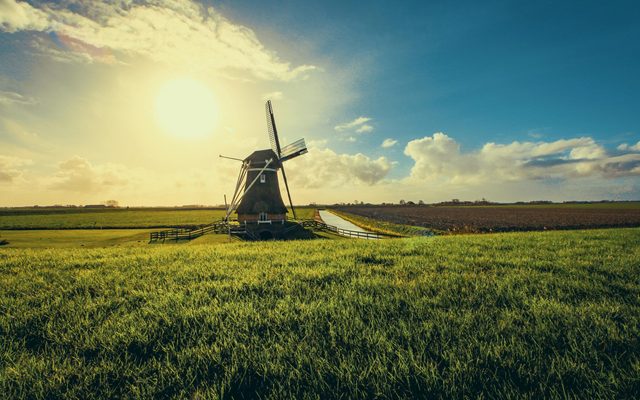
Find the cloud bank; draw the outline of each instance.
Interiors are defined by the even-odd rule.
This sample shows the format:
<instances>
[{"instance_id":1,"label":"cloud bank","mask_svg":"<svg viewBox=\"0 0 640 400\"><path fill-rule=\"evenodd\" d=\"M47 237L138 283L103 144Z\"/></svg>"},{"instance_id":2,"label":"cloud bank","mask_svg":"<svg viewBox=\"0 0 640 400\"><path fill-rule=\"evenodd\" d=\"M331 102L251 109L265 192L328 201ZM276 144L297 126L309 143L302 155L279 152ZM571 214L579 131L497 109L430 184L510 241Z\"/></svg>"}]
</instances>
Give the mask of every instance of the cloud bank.
<instances>
[{"instance_id":1,"label":"cloud bank","mask_svg":"<svg viewBox=\"0 0 640 400\"><path fill-rule=\"evenodd\" d=\"M395 201L404 198L439 201L451 198L488 198L499 201L542 199L559 200L592 200L608 198L631 198L638 191L637 178L640 174L640 152L609 151L589 137L583 137L550 141L498 143L490 142L473 151L464 151L455 139L443 133L436 134L409 141L404 150L412 164L407 172L396 171L397 163L385 157L376 158L362 153L340 153L326 147L326 141L310 141L308 154L285 163L289 180L297 202L337 202L356 197L370 202ZM59 202L97 201L104 198L116 198L124 204L169 204L216 203L229 188L229 178L237 173L234 164L213 173L196 168L169 176L149 170L138 170L117 164L95 164L77 155L60 162L55 170L39 175L32 173L36 166L28 159L5 155L0 157L0 182L15 198L14 202L36 202L51 198Z\"/></svg>"},{"instance_id":2,"label":"cloud bank","mask_svg":"<svg viewBox=\"0 0 640 400\"><path fill-rule=\"evenodd\" d=\"M614 178L640 175L640 154L628 153L617 155L609 155L602 145L598 144L590 137L557 140L552 142L514 142L507 144L487 143L478 151L463 152L459 143L444 133L436 133L432 135L410 141L403 152L415 161L408 178L415 181L442 181L458 184L478 184L488 182L508 182L526 180L531 180L583 178L587 177Z\"/></svg>"},{"instance_id":3,"label":"cloud bank","mask_svg":"<svg viewBox=\"0 0 640 400\"><path fill-rule=\"evenodd\" d=\"M626 143L624 143L618 146L617 149L620 151L639 152L640 152L640 141L639 141L634 145L630 145Z\"/></svg>"},{"instance_id":4,"label":"cloud bank","mask_svg":"<svg viewBox=\"0 0 640 400\"><path fill-rule=\"evenodd\" d=\"M32 4L10 0L0 0L0 29L6 32L35 31L49 34L46 39L42 36L33 41L35 49L60 61L117 62L131 56L142 56L157 62L183 67L197 68L208 71L216 71L226 76L239 78L238 72L248 72L256 79L288 81L301 77L317 67L310 65L293 66L288 62L281 60L276 53L265 48L251 29L231 22L212 7L204 7L190 0L152 0L135 2L121 1L106 3L89 0L71 1L73 7L69 7L69 2L36 2ZM189 60L198 60L197 66Z\"/></svg>"},{"instance_id":5,"label":"cloud bank","mask_svg":"<svg viewBox=\"0 0 640 400\"><path fill-rule=\"evenodd\" d=\"M0 155L0 184L5 183L5 184L12 183L22 178L26 167L32 164L32 160L17 157L4 155Z\"/></svg>"},{"instance_id":6,"label":"cloud bank","mask_svg":"<svg viewBox=\"0 0 640 400\"><path fill-rule=\"evenodd\" d=\"M100 191L108 187L123 186L129 182L127 177L129 173L126 167L119 165L109 164L98 166L93 166L87 159L77 156L75 156L65 161L59 163L57 172L51 181L49 186L51 189L85 193L95 191Z\"/></svg>"},{"instance_id":7,"label":"cloud bank","mask_svg":"<svg viewBox=\"0 0 640 400\"><path fill-rule=\"evenodd\" d=\"M285 164L285 168L295 170L292 180L295 187L308 188L338 187L346 185L373 185L383 180L392 168L392 164L385 156L374 159L360 153L354 154L339 154L329 148L310 148L309 153Z\"/></svg>"},{"instance_id":8,"label":"cloud bank","mask_svg":"<svg viewBox=\"0 0 640 400\"><path fill-rule=\"evenodd\" d=\"M12 33L22 30L33 30L40 31L45 30L50 26L50 22L47 13L33 7L24 1L18 2L14 0L0 0L0 27L3 31Z\"/></svg>"}]
</instances>

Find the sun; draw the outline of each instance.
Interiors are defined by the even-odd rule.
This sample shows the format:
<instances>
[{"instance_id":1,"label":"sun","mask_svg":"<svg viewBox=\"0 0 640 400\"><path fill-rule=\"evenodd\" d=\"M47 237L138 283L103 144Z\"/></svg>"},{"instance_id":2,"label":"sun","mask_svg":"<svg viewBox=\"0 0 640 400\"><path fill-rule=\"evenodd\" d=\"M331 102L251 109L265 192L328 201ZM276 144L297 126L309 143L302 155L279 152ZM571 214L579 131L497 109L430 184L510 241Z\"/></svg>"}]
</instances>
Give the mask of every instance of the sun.
<instances>
[{"instance_id":1,"label":"sun","mask_svg":"<svg viewBox=\"0 0 640 400\"><path fill-rule=\"evenodd\" d=\"M155 115L157 123L163 130L172 135L181 138L199 138L204 137L212 133L216 125L216 105L214 95L206 85L196 80L188 78L182 78L166 82L158 91L155 102Z\"/></svg>"}]
</instances>

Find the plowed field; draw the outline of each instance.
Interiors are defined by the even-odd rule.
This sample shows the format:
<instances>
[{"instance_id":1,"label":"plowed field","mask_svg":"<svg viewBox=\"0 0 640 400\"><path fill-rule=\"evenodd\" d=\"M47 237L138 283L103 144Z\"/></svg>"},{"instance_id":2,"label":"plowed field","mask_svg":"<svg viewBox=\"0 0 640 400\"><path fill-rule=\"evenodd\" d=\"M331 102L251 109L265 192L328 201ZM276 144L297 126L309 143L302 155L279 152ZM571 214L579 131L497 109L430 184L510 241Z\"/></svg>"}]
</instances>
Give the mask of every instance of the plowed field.
<instances>
[{"instance_id":1,"label":"plowed field","mask_svg":"<svg viewBox=\"0 0 640 400\"><path fill-rule=\"evenodd\" d=\"M622 227L640 227L640 206L636 203L613 203L605 206L601 204L585 205L509 206L481 207L405 206L337 207L339 211L393 223L424 227L439 230L453 232L484 232L517 231Z\"/></svg>"}]
</instances>

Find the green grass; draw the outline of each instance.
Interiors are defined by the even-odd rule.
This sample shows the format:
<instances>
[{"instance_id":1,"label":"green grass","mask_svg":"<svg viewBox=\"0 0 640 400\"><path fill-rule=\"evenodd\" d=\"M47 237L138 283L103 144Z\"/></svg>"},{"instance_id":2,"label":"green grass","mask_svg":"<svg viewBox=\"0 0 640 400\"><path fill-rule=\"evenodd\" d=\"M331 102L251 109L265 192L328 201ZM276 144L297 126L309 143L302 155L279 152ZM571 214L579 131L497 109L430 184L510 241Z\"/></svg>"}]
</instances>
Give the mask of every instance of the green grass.
<instances>
[{"instance_id":1,"label":"green grass","mask_svg":"<svg viewBox=\"0 0 640 400\"><path fill-rule=\"evenodd\" d=\"M99 247L122 246L139 246L146 245L149 240L149 233L154 230L144 229L121 229L95 230L83 229L81 230L18 230L0 231L0 240L7 240L9 243L0 248L40 248L44 247L48 248L67 247Z\"/></svg>"},{"instance_id":2,"label":"green grass","mask_svg":"<svg viewBox=\"0 0 640 400\"><path fill-rule=\"evenodd\" d=\"M370 398L374 397L521 398L573 397L588 398L639 398L640 386L640 229L603 230L451 236L373 241L359 240L313 241L91 249L0 249L0 392L6 398L117 398L122 397L235 398Z\"/></svg>"},{"instance_id":3,"label":"green grass","mask_svg":"<svg viewBox=\"0 0 640 400\"><path fill-rule=\"evenodd\" d=\"M314 219L315 212L316 208L314 207L296 207L295 209L298 221L299 220ZM293 217L289 207L289 217L293 219Z\"/></svg>"},{"instance_id":4,"label":"green grass","mask_svg":"<svg viewBox=\"0 0 640 400\"><path fill-rule=\"evenodd\" d=\"M330 209L331 212L352 223L366 230L389 235L406 237L411 236L423 236L433 234L433 230L427 228L409 225L397 224L376 219L357 215L341 211Z\"/></svg>"},{"instance_id":5,"label":"green grass","mask_svg":"<svg viewBox=\"0 0 640 400\"><path fill-rule=\"evenodd\" d=\"M204 225L220 220L225 216L225 211L221 209L193 209L189 210L171 209L149 209L100 209L96 210L84 209L31 209L25 210L5 209L0 212L0 230L15 229L73 229L118 228L157 228L182 227ZM302 207L296 209L299 219L313 219L314 208Z\"/></svg>"},{"instance_id":6,"label":"green grass","mask_svg":"<svg viewBox=\"0 0 640 400\"><path fill-rule=\"evenodd\" d=\"M242 240L234 236L230 236L226 234L217 234L209 233L200 237L187 242L184 242L192 246L196 245L209 244L234 243L240 242ZM170 241L165 241L165 245L170 243Z\"/></svg>"},{"instance_id":7,"label":"green grass","mask_svg":"<svg viewBox=\"0 0 640 400\"><path fill-rule=\"evenodd\" d=\"M155 231L154 229L84 229L76 230L71 229L67 230L16 230L0 231L0 241L5 240L9 243L1 246L0 248L48 248L71 247L120 247L143 246L149 244L149 233ZM239 240L222 234L207 234L191 241L181 240L176 244L187 244L194 245L198 244L229 243ZM166 245L177 243L170 240L163 242L152 243Z\"/></svg>"},{"instance_id":8,"label":"green grass","mask_svg":"<svg viewBox=\"0 0 640 400\"><path fill-rule=\"evenodd\" d=\"M81 229L104 228L147 228L178 227L208 224L221 219L224 215L224 210L165 210L139 209L133 210L117 209L115 210L90 212L86 211L44 214L36 213L25 213L0 216L0 229Z\"/></svg>"}]
</instances>

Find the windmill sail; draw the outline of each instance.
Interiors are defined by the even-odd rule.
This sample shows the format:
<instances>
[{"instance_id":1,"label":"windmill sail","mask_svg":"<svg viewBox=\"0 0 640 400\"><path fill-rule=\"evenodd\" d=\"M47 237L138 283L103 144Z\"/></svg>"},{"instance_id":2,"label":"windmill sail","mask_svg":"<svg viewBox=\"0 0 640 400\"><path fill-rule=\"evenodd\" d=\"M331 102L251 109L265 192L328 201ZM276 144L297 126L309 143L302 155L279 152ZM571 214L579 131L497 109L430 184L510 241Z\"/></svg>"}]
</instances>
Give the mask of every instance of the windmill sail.
<instances>
[{"instance_id":1,"label":"windmill sail","mask_svg":"<svg viewBox=\"0 0 640 400\"><path fill-rule=\"evenodd\" d=\"M275 123L275 119L273 113L272 105L270 100L268 100L265 105L266 111L266 116L268 129L268 133L272 150L273 150L277 157L280 158L281 151L280 146L277 130Z\"/></svg>"},{"instance_id":2,"label":"windmill sail","mask_svg":"<svg viewBox=\"0 0 640 400\"><path fill-rule=\"evenodd\" d=\"M272 149L281 162L291 159L308 152L304 139L300 139L292 143L281 148L271 102L269 99L265 104L268 132L269 138Z\"/></svg>"},{"instance_id":3,"label":"windmill sail","mask_svg":"<svg viewBox=\"0 0 640 400\"><path fill-rule=\"evenodd\" d=\"M286 152L284 153L281 151L275 119L271 102L269 99L265 104L269 138L272 149L280 162L290 159L307 152L306 145L303 139L295 142L285 147ZM280 167L291 209L294 219L298 219L292 201L284 166L281 162Z\"/></svg>"},{"instance_id":4,"label":"windmill sail","mask_svg":"<svg viewBox=\"0 0 640 400\"><path fill-rule=\"evenodd\" d=\"M287 145L281 149L280 160L282 162L291 159L308 152L305 141L304 139L300 139L288 145Z\"/></svg>"}]
</instances>

